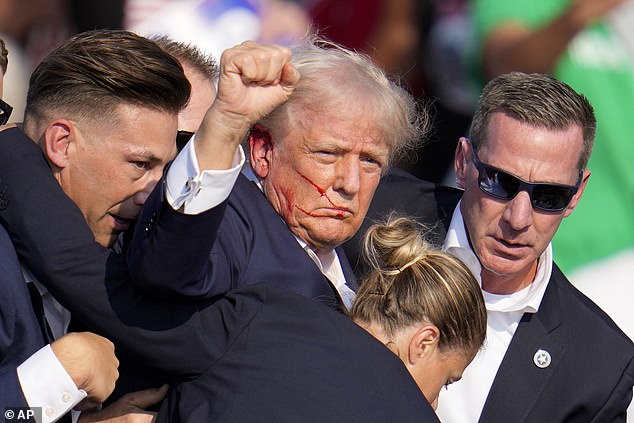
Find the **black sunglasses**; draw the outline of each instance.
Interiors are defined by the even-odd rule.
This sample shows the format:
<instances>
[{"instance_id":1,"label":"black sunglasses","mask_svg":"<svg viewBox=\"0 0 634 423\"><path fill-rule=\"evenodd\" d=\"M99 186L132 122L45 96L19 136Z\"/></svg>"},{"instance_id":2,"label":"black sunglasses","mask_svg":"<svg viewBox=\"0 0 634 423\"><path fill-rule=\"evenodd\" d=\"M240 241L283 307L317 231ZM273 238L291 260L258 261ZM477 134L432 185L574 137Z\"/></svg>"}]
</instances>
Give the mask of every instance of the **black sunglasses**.
<instances>
[{"instance_id":1,"label":"black sunglasses","mask_svg":"<svg viewBox=\"0 0 634 423\"><path fill-rule=\"evenodd\" d=\"M482 191L491 196L503 200L511 200L521 191L526 191L529 195L533 207L537 209L549 212L557 212L565 209L579 188L582 178L582 172L580 172L579 179L575 186L551 183L533 183L525 181L503 170L480 161L473 145L469 142L470 148L473 154L473 162L479 173L478 178L479 187Z\"/></svg>"},{"instance_id":2,"label":"black sunglasses","mask_svg":"<svg viewBox=\"0 0 634 423\"><path fill-rule=\"evenodd\" d=\"M7 103L0 99L0 125L5 125L8 121L11 115L13 108Z\"/></svg>"},{"instance_id":3,"label":"black sunglasses","mask_svg":"<svg viewBox=\"0 0 634 423\"><path fill-rule=\"evenodd\" d=\"M177 151L180 152L191 138L194 134L194 132L186 131L182 130L178 130L177 132L176 141L177 147Z\"/></svg>"}]
</instances>

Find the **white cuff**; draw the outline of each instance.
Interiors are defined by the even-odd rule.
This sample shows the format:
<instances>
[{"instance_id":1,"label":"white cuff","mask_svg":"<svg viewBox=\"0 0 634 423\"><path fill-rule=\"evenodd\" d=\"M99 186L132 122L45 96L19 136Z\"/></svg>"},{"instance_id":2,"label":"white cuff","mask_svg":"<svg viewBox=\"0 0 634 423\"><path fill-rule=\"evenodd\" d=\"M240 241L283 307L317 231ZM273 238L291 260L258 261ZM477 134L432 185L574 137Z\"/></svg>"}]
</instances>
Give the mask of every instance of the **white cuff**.
<instances>
[{"instance_id":1,"label":"white cuff","mask_svg":"<svg viewBox=\"0 0 634 423\"><path fill-rule=\"evenodd\" d=\"M198 214L215 207L227 199L236 181L245 162L245 156L241 146L237 150L232 163L232 168L225 170L207 170L200 172L194 146L194 135L173 162L167 174L166 181L167 185L166 196L168 202L176 211L183 207L182 213L187 214Z\"/></svg>"},{"instance_id":2,"label":"white cuff","mask_svg":"<svg viewBox=\"0 0 634 423\"><path fill-rule=\"evenodd\" d=\"M77 388L75 384L52 350L50 345L46 345L26 360L17 368L18 378L29 407L42 407L42 422L47 423L54 422L70 410L88 395L85 391Z\"/></svg>"}]
</instances>

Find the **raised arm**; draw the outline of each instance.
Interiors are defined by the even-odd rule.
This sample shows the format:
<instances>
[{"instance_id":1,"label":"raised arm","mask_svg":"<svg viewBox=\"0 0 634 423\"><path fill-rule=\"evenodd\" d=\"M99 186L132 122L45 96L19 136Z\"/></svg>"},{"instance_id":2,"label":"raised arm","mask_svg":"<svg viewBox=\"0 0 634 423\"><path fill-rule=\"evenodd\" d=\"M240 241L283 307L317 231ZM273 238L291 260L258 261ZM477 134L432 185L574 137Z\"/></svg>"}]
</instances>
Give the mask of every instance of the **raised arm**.
<instances>
[{"instance_id":1,"label":"raised arm","mask_svg":"<svg viewBox=\"0 0 634 423\"><path fill-rule=\"evenodd\" d=\"M486 78L490 79L502 74L514 71L551 73L558 59L575 36L585 28L598 20L625 0L572 0L562 13L543 25L536 28L531 28L518 20L512 19L501 21L498 25L494 26L488 34L484 34L484 41L482 51L482 70Z\"/></svg>"},{"instance_id":2,"label":"raised arm","mask_svg":"<svg viewBox=\"0 0 634 423\"><path fill-rule=\"evenodd\" d=\"M263 46L248 41L225 52L221 59L221 69L217 97L205 117L198 132L173 163L163 183L149 198L141 215L128 251L127 263L134 282L148 293L166 298L177 296L192 298L207 298L224 292L232 286L231 279L237 276L228 260L240 262L237 251L246 249L237 248L229 254L220 253L210 259L210 253L216 242L218 231L222 224L225 231L231 230L224 221L226 201L240 172L243 161L236 160L242 157L240 146L252 125L290 97L299 78L298 73L290 63L291 54L289 49L277 46ZM240 245L240 230L232 230L233 241ZM195 172L188 174L184 169L194 167ZM183 161L195 162L184 166ZM241 243L248 246L248 239Z\"/></svg>"}]
</instances>

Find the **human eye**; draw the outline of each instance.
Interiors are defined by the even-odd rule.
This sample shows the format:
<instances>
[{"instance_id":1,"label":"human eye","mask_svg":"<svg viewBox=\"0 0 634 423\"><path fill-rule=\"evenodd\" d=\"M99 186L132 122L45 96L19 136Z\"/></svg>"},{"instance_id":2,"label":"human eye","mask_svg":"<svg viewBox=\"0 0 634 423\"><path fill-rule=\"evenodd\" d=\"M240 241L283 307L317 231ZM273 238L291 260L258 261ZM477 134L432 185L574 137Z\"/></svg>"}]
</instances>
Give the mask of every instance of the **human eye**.
<instances>
[{"instance_id":1,"label":"human eye","mask_svg":"<svg viewBox=\"0 0 634 423\"><path fill-rule=\"evenodd\" d=\"M336 155L336 154L334 151L325 149L320 149L322 150L316 150L315 153L316 154L320 156L328 157Z\"/></svg>"},{"instance_id":2,"label":"human eye","mask_svg":"<svg viewBox=\"0 0 634 423\"><path fill-rule=\"evenodd\" d=\"M312 155L314 159L320 163L329 164L333 163L337 160L338 156L338 152L332 149L324 148L319 148L312 151Z\"/></svg>"},{"instance_id":3,"label":"human eye","mask_svg":"<svg viewBox=\"0 0 634 423\"><path fill-rule=\"evenodd\" d=\"M361 155L360 159L366 169L367 170L372 172L381 171L384 166L384 162L376 157L372 155Z\"/></svg>"},{"instance_id":4,"label":"human eye","mask_svg":"<svg viewBox=\"0 0 634 423\"><path fill-rule=\"evenodd\" d=\"M145 170L149 168L150 166L150 162L146 161L132 161L131 164L136 168L141 170Z\"/></svg>"}]
</instances>

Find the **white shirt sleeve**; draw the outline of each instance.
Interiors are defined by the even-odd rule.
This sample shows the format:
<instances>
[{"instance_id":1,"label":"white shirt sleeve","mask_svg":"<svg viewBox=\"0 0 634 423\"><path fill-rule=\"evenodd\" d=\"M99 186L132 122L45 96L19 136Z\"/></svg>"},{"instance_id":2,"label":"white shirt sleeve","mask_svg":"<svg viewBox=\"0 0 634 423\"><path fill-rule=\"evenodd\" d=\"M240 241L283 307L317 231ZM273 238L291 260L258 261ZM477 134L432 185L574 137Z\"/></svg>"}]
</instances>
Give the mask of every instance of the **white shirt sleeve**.
<instances>
[{"instance_id":1,"label":"white shirt sleeve","mask_svg":"<svg viewBox=\"0 0 634 423\"><path fill-rule=\"evenodd\" d=\"M42 407L42 423L54 422L69 411L88 395L85 391L77 388L74 382L52 350L50 345L46 345L26 360L17 368L18 378L29 407Z\"/></svg>"},{"instance_id":2,"label":"white shirt sleeve","mask_svg":"<svg viewBox=\"0 0 634 423\"><path fill-rule=\"evenodd\" d=\"M239 147L233 159L232 168L225 170L206 170L200 173L194 146L195 134L175 159L167 173L166 181L167 185L166 196L168 202L176 210L180 210L185 214L198 214L215 207L227 199L236 181L245 162L245 156L241 146Z\"/></svg>"}]
</instances>

